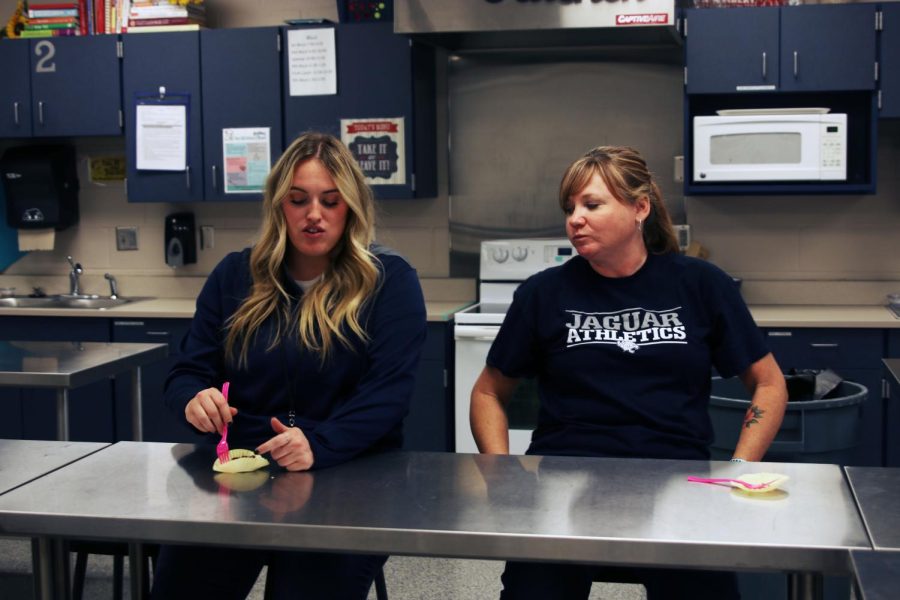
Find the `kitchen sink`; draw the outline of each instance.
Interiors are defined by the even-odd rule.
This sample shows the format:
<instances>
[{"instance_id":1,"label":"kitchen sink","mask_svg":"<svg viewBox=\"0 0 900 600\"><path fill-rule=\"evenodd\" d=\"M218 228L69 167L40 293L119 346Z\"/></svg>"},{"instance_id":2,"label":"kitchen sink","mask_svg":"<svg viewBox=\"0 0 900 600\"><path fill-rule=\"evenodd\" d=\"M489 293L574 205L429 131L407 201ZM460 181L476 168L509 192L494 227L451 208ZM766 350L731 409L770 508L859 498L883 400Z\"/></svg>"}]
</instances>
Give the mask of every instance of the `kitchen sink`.
<instances>
[{"instance_id":1,"label":"kitchen sink","mask_svg":"<svg viewBox=\"0 0 900 600\"><path fill-rule=\"evenodd\" d=\"M41 297L20 296L0 297L0 308L62 308L85 309L95 309L102 310L141 300L150 299L145 297L126 298L116 297L116 298L93 295L53 295Z\"/></svg>"}]
</instances>

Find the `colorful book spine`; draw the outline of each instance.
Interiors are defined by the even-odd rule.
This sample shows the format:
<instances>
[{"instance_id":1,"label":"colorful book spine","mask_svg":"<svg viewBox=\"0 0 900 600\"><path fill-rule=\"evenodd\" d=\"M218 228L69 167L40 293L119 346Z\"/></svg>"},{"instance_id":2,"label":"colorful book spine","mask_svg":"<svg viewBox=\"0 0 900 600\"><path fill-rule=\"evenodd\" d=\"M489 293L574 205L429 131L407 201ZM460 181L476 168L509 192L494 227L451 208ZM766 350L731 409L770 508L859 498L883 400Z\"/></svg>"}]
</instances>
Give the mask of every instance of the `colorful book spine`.
<instances>
[{"instance_id":1,"label":"colorful book spine","mask_svg":"<svg viewBox=\"0 0 900 600\"><path fill-rule=\"evenodd\" d=\"M40 30L72 29L78 29L79 25L76 23L69 23L61 24L63 23L49 24L30 24L25 25L24 29L33 31Z\"/></svg>"},{"instance_id":2,"label":"colorful book spine","mask_svg":"<svg viewBox=\"0 0 900 600\"><path fill-rule=\"evenodd\" d=\"M29 9L36 10L59 9L69 9L78 8L78 2L45 3L39 3L29 2L28 4Z\"/></svg>"},{"instance_id":3,"label":"colorful book spine","mask_svg":"<svg viewBox=\"0 0 900 600\"><path fill-rule=\"evenodd\" d=\"M40 18L28 19L28 25L43 24L75 23L79 22L78 21L78 17L52 17L50 18Z\"/></svg>"},{"instance_id":4,"label":"colorful book spine","mask_svg":"<svg viewBox=\"0 0 900 600\"><path fill-rule=\"evenodd\" d=\"M80 35L88 35L88 23L87 4L87 0L79 0L80 26Z\"/></svg>"},{"instance_id":5,"label":"colorful book spine","mask_svg":"<svg viewBox=\"0 0 900 600\"><path fill-rule=\"evenodd\" d=\"M128 27L152 26L163 25L178 25L182 24L197 23L196 19L185 17L180 17L176 18L158 18L136 19L128 19Z\"/></svg>"},{"instance_id":6,"label":"colorful book spine","mask_svg":"<svg viewBox=\"0 0 900 600\"><path fill-rule=\"evenodd\" d=\"M31 18L69 17L78 17L78 8L69 8L67 9L42 9L38 10L29 8L27 16Z\"/></svg>"},{"instance_id":7,"label":"colorful book spine","mask_svg":"<svg viewBox=\"0 0 900 600\"><path fill-rule=\"evenodd\" d=\"M65 37L78 35L78 29L68 29L46 30L27 30L27 29L20 32L20 37L25 38Z\"/></svg>"}]
</instances>

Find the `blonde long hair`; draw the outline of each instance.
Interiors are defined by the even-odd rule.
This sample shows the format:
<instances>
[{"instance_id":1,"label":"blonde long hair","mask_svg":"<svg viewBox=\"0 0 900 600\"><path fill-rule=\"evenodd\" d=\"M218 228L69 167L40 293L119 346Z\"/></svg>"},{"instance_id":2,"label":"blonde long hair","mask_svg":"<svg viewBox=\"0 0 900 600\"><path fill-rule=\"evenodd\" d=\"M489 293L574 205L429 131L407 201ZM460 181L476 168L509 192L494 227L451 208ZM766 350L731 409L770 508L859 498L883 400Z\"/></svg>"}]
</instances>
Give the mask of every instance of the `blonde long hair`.
<instances>
[{"instance_id":1,"label":"blonde long hair","mask_svg":"<svg viewBox=\"0 0 900 600\"><path fill-rule=\"evenodd\" d=\"M303 348L319 353L323 364L337 341L350 348L350 333L367 342L368 337L360 320L361 310L378 285L379 275L376 257L368 250L374 236L375 209L372 193L357 162L347 147L334 136L318 133L305 133L296 139L279 158L266 180L260 238L251 250L250 265L252 284L250 293L226 323L225 355L241 366L246 366L249 348L263 323L273 315L278 319L267 350L274 349L288 332L294 333ZM331 253L331 261L320 281L304 293L296 310L291 310L291 296L283 284L284 270L289 242L282 204L291 187L296 166L312 158L318 159L331 176L341 197L348 206L346 225L340 240Z\"/></svg>"},{"instance_id":2,"label":"blonde long hair","mask_svg":"<svg viewBox=\"0 0 900 600\"><path fill-rule=\"evenodd\" d=\"M678 252L678 244L676 235L660 189L654 180L642 156L633 148L622 146L600 146L591 150L568 167L561 181L558 200L561 208L565 211L570 197L586 187L595 173L599 174L609 191L620 203L633 206L639 199L646 196L650 204L650 211L642 229L643 240L648 251L657 254Z\"/></svg>"}]
</instances>

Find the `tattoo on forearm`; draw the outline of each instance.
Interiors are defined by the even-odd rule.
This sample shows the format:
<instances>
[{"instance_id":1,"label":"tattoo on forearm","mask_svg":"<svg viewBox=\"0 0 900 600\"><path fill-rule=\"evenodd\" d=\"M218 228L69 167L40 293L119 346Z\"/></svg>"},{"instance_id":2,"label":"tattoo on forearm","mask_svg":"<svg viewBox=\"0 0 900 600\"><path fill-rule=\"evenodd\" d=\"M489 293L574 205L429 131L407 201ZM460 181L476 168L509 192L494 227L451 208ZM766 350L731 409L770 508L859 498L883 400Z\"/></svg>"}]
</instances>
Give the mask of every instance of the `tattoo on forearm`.
<instances>
[{"instance_id":1,"label":"tattoo on forearm","mask_svg":"<svg viewBox=\"0 0 900 600\"><path fill-rule=\"evenodd\" d=\"M747 411L745 415L743 425L745 428L749 428L752 424L759 423L762 416L766 411L762 409L755 405L751 405Z\"/></svg>"}]
</instances>

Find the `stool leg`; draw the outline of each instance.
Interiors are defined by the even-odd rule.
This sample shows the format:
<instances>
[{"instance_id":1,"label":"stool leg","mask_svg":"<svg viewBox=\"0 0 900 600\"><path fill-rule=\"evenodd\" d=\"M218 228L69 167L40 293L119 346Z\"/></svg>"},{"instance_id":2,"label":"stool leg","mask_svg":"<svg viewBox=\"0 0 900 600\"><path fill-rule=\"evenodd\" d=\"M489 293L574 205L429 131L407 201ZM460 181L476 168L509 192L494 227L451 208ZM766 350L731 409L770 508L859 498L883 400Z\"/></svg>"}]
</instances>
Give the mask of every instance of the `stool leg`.
<instances>
[{"instance_id":1,"label":"stool leg","mask_svg":"<svg viewBox=\"0 0 900 600\"><path fill-rule=\"evenodd\" d=\"M73 579L73 587L72 594L73 600L82 600L86 575L87 553L85 552L78 552L76 555L76 561Z\"/></svg>"},{"instance_id":2,"label":"stool leg","mask_svg":"<svg viewBox=\"0 0 900 600\"><path fill-rule=\"evenodd\" d=\"M124 570L123 566L124 558L122 554L115 554L113 557L113 596L114 600L123 600L124 580Z\"/></svg>"},{"instance_id":3,"label":"stool leg","mask_svg":"<svg viewBox=\"0 0 900 600\"><path fill-rule=\"evenodd\" d=\"M375 577L374 582L375 587L376 591L376 596L377 600L388 600L388 596L386 586L383 568L378 571Z\"/></svg>"}]
</instances>

